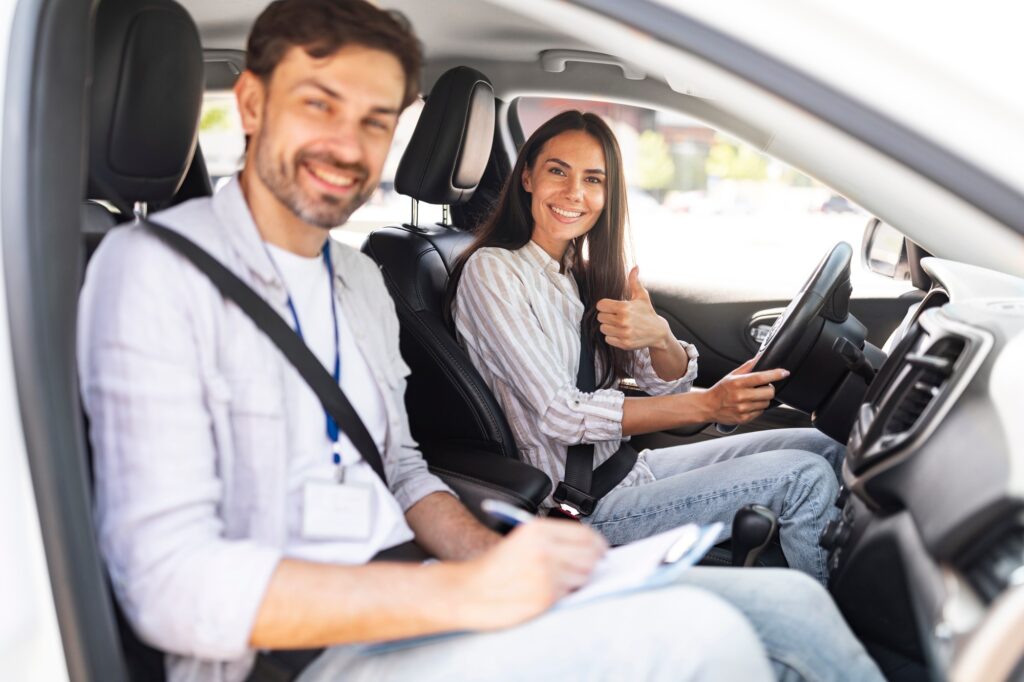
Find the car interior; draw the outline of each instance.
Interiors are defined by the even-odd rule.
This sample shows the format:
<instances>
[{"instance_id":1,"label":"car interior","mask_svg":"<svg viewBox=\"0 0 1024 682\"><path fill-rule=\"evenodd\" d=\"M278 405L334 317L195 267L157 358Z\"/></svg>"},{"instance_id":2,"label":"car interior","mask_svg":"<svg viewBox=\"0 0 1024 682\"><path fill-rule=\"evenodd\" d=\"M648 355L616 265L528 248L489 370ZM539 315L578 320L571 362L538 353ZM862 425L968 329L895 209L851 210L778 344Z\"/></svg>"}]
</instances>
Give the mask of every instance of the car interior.
<instances>
[{"instance_id":1,"label":"car interior","mask_svg":"<svg viewBox=\"0 0 1024 682\"><path fill-rule=\"evenodd\" d=\"M698 345L701 367L696 390L705 389L757 352L760 367L782 366L793 372L764 416L740 431L810 425L849 445L837 520L820 538L830 557L830 590L848 623L891 680L1011 679L1024 673L1024 637L1014 625L1024 612L1019 585L1024 575L1024 528L1019 463L1024 443L1016 378L1024 377L1024 281L1017 275L947 259L956 255L900 233L894 268L907 283L900 295L858 295L851 274L861 260L869 264L888 224L867 214L862 244L837 243L799 268L800 288L783 284L730 288L708 281L652 279L648 286L656 308L677 335ZM39 63L25 105L39 116L15 144L4 144L4 167L20 168L21 208L5 214L4 257L19 395L36 490L68 668L74 679L161 679L161 654L136 638L112 601L90 524L87 432L78 403L74 364L75 295L89 258L110 229L167 206L212 194L215 188L196 137L204 92L228 90L244 65L244 36L265 2L208 3L195 0L100 0L93 17L86 2L57 22L40 21L39 42L83 55L80 64L58 66L58 53ZM412 431L429 465L483 521L480 500L495 496L535 513L556 483L521 460L502 409L456 340L443 307L448 277L510 171L517 148L526 137L518 110L528 95L625 103L689 116L798 164L801 156L774 142L770 123L689 92L501 3L466 9L454 0L429 4L403 0L380 3L407 16L425 45L424 105L394 175L394 190L407 201L403 213L368 230L360 249L379 265L399 313L402 355L411 370L406 399ZM711 425L633 438L637 450L724 436ZM706 563L729 565L738 549L727 544L711 550ZM773 544L756 565L785 565L780 548ZM83 188L50 198L38 178L49 186ZM440 222L424 217L428 206L443 206ZM71 150L80 165L52 155L55 149ZM6 232L17 214L26 229ZM50 428L61 417L76 429ZM20 148L24 153L17 166L7 159Z\"/></svg>"}]
</instances>

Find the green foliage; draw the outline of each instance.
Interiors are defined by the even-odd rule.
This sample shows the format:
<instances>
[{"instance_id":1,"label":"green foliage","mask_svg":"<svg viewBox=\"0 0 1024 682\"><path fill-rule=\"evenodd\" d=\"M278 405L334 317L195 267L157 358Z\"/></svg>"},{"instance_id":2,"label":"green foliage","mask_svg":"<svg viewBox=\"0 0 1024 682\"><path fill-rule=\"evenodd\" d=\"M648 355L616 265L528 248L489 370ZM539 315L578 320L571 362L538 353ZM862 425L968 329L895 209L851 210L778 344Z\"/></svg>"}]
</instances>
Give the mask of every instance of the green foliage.
<instances>
[{"instance_id":1,"label":"green foliage","mask_svg":"<svg viewBox=\"0 0 1024 682\"><path fill-rule=\"evenodd\" d=\"M225 104L221 106L210 106L204 107L199 124L199 128L201 132L224 131L230 129L230 120L228 108Z\"/></svg>"},{"instance_id":2,"label":"green foliage","mask_svg":"<svg viewBox=\"0 0 1024 682\"><path fill-rule=\"evenodd\" d=\"M721 138L716 137L714 144L710 148L705 166L708 175L726 179L745 180L763 180L767 178L768 158L746 145L737 145Z\"/></svg>"},{"instance_id":3,"label":"green foliage","mask_svg":"<svg viewBox=\"0 0 1024 682\"><path fill-rule=\"evenodd\" d=\"M636 182L638 186L646 190L659 190L669 188L675 175L675 165L668 146L663 135L655 130L645 130L639 136L637 152L637 169Z\"/></svg>"}]
</instances>

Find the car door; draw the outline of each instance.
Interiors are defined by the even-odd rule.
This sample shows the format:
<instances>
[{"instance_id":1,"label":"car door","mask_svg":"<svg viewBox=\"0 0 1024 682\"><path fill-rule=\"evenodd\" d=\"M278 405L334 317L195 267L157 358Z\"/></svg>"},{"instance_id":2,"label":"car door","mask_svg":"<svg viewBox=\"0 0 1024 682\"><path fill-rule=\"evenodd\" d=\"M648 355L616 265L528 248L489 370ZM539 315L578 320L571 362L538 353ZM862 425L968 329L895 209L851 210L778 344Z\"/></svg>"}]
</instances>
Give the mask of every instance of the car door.
<instances>
[{"instance_id":1,"label":"car door","mask_svg":"<svg viewBox=\"0 0 1024 682\"><path fill-rule=\"evenodd\" d=\"M695 343L701 355L697 387L709 387L753 355L777 317L831 247L845 240L859 253L863 232L871 216L827 187L749 146L682 114L604 101L525 96L511 109L526 136L543 121L566 108L581 108L601 114L615 130L622 152L627 180L633 255L657 311L669 322L677 337ZM853 287L852 312L868 329L868 341L881 347L920 294L910 284L871 273L858 258L850 265ZM810 425L809 416L784 407L767 411L751 429Z\"/></svg>"}]
</instances>

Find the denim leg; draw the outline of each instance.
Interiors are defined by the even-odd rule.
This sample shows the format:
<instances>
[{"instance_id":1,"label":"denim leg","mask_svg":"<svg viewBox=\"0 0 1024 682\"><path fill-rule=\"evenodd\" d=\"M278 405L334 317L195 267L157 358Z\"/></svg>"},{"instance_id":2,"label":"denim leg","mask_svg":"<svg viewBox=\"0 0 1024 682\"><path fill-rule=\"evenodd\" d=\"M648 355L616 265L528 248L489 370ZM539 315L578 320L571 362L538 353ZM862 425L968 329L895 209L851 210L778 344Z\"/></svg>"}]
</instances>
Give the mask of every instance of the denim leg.
<instances>
[{"instance_id":1,"label":"denim leg","mask_svg":"<svg viewBox=\"0 0 1024 682\"><path fill-rule=\"evenodd\" d=\"M656 477L661 478L722 461L778 450L801 450L824 457L835 470L837 481L840 477L842 464L846 451L846 446L813 428L790 428L786 429L776 429L722 437L706 441L649 451L645 456Z\"/></svg>"},{"instance_id":2,"label":"denim leg","mask_svg":"<svg viewBox=\"0 0 1024 682\"><path fill-rule=\"evenodd\" d=\"M876 682L884 679L877 666L851 632L826 590L801 573L782 569L741 569L696 567L681 575L680 584L699 587L715 594L739 609L753 625L765 647L779 682L803 681L814 682Z\"/></svg>"},{"instance_id":3,"label":"denim leg","mask_svg":"<svg viewBox=\"0 0 1024 682\"><path fill-rule=\"evenodd\" d=\"M368 655L362 646L330 647L300 677L300 682L406 680L449 682L455 680L519 681L524 680L606 680L697 681L730 680L757 682L774 679L764 649L750 624L733 605L703 590L686 586L673 586L662 589L630 594L565 609L557 609L519 626L490 633L463 634L391 653Z\"/></svg>"},{"instance_id":4,"label":"denim leg","mask_svg":"<svg viewBox=\"0 0 1024 682\"><path fill-rule=\"evenodd\" d=\"M604 497L586 521L605 536L612 544L623 544L692 522L704 524L720 521L727 527L722 539L727 538L736 509L750 503L761 504L773 510L779 518L781 545L790 566L807 573L824 584L827 580L826 553L818 544L818 538L825 525L839 513L834 504L839 485L830 463L820 456L799 450L780 450L760 453L755 457L737 457L668 476L646 484L617 488Z\"/></svg>"}]
</instances>

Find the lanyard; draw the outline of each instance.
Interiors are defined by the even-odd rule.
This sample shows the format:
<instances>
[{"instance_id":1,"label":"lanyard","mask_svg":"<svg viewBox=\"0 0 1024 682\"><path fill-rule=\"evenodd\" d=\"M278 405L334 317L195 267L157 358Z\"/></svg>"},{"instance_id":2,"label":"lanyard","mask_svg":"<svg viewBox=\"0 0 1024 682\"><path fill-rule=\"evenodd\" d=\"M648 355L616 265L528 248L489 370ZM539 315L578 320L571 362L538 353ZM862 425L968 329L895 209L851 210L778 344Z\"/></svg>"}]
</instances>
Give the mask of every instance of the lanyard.
<instances>
[{"instance_id":1,"label":"lanyard","mask_svg":"<svg viewBox=\"0 0 1024 682\"><path fill-rule=\"evenodd\" d=\"M340 384L340 345L337 314L334 296L334 269L329 253L329 240L322 250L322 256L328 273L331 310L333 323L334 347L334 361L332 374L335 382ZM340 435L340 430L334 418L324 409L326 428L326 434L332 445L332 462L340 467L342 463L338 442ZM286 291L288 307L293 319L296 333L304 342L304 337L295 305L283 276L281 274L271 253L267 250L268 255Z\"/></svg>"}]
</instances>

